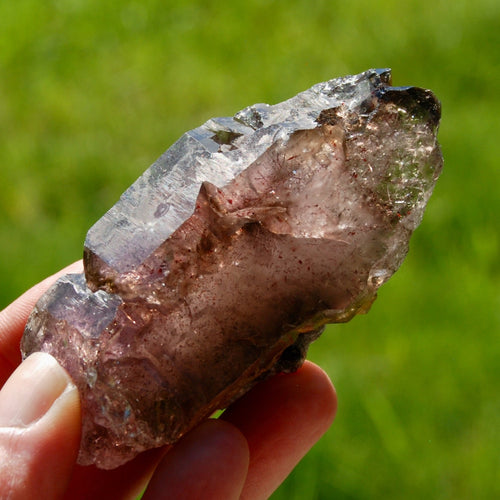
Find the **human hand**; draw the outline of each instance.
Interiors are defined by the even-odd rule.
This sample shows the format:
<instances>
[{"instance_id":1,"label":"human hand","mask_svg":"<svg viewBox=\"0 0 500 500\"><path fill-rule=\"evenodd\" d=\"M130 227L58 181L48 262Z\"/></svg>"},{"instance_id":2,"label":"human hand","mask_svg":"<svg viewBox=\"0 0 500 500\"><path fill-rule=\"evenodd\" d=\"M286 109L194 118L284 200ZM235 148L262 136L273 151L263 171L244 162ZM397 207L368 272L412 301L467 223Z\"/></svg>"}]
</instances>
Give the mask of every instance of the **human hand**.
<instances>
[{"instance_id":1,"label":"human hand","mask_svg":"<svg viewBox=\"0 0 500 500\"><path fill-rule=\"evenodd\" d=\"M60 275L72 272L82 272L80 261L32 288L0 313L0 406L0 498L25 499L135 499L150 482L142 499L245 499L252 500L268 498L312 446L330 426L335 414L337 402L334 389L326 374L317 366L308 362L294 374L279 375L259 384L227 409L219 419L206 421L184 436L176 445L148 451L123 466L110 471L75 465L79 445L81 420L78 392L67 374L49 354L35 353L21 364L19 344L27 318L37 300Z\"/></svg>"}]
</instances>

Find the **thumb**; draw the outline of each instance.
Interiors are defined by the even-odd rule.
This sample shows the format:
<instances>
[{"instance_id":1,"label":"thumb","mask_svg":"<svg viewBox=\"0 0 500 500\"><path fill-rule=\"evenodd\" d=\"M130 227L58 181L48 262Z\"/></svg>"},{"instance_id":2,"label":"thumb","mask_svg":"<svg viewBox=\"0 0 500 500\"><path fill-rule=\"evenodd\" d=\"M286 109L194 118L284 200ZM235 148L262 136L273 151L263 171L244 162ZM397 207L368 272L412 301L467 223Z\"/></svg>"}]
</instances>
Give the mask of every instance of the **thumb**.
<instances>
[{"instance_id":1,"label":"thumb","mask_svg":"<svg viewBox=\"0 0 500 500\"><path fill-rule=\"evenodd\" d=\"M35 353L29 357L18 367L7 381L0 392L0 491L3 498L15 499L50 498L56 499L63 496L77 457L80 438L80 407L78 391L66 372L53 357L45 353Z\"/></svg>"}]
</instances>

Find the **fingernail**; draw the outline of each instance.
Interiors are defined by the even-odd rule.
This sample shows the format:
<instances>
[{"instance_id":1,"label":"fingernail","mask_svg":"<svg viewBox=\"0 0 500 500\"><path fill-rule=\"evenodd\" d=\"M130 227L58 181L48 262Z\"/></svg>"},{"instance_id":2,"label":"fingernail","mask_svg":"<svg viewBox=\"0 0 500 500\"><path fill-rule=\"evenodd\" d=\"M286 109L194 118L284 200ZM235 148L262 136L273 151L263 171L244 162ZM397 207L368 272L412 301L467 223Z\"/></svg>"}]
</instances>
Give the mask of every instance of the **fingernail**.
<instances>
[{"instance_id":1,"label":"fingernail","mask_svg":"<svg viewBox=\"0 0 500 500\"><path fill-rule=\"evenodd\" d=\"M16 369L0 391L0 427L26 427L44 416L58 398L68 388L74 388L72 381L66 372L51 355L42 352L32 354Z\"/></svg>"}]
</instances>

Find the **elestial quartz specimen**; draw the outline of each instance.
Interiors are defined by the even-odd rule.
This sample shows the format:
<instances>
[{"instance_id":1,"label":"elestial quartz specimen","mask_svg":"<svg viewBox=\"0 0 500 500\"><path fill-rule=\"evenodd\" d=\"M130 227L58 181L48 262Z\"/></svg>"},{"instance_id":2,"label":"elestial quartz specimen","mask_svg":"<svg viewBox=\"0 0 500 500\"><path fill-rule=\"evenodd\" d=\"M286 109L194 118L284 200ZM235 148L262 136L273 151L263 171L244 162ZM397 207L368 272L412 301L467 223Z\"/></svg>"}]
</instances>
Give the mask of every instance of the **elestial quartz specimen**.
<instances>
[{"instance_id":1,"label":"elestial quartz specimen","mask_svg":"<svg viewBox=\"0 0 500 500\"><path fill-rule=\"evenodd\" d=\"M119 201L88 231L84 252L85 274L63 276L39 301L28 322L22 342L23 355L45 350L55 356L72 376L81 393L84 421L79 463L114 469L145 449L172 443L202 420L248 391L256 382L277 372L296 370L304 360L308 344L318 337L325 323L346 321L369 308L379 287L398 269L406 253L411 232L417 227L443 163L436 137L441 106L430 91L414 87L391 87L390 70L370 70L363 73L321 83L278 105L252 105L230 118L216 118L185 134L124 193Z\"/></svg>"}]
</instances>

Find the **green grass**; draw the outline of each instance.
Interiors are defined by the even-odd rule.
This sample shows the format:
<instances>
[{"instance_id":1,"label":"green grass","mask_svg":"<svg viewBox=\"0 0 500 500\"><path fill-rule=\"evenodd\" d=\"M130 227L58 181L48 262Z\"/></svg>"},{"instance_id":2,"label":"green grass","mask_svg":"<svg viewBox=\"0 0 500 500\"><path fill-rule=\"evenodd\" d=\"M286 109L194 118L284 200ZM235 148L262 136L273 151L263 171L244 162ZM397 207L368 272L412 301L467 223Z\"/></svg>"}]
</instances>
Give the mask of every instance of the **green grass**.
<instances>
[{"instance_id":1,"label":"green grass","mask_svg":"<svg viewBox=\"0 0 500 500\"><path fill-rule=\"evenodd\" d=\"M422 224L413 237L409 256L401 269L382 290L370 313L345 325L332 326L311 350L310 358L320 363L334 379L339 395L339 414L333 427L272 498L278 500L397 498L478 499L500 498L500 419L500 363L499 218L500 180L498 154L500 5L497 0L383 1L269 0L172 2L168 1L20 0L0 4L0 309L38 280L80 257L86 229L106 211L133 180L187 129L196 127L211 116L230 115L252 102L279 102L319 81L376 67L392 67L395 85L419 85L433 89L444 105L440 138L446 164Z\"/></svg>"}]
</instances>

